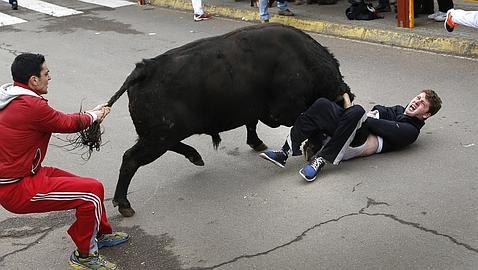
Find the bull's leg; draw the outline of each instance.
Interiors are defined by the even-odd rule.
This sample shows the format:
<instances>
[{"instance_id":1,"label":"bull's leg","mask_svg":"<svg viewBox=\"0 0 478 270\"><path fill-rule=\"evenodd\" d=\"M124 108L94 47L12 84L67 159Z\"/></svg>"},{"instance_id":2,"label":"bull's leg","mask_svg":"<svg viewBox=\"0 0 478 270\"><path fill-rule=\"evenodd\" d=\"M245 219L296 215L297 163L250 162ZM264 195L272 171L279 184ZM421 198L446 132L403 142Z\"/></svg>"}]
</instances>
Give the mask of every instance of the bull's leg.
<instances>
[{"instance_id":1,"label":"bull's leg","mask_svg":"<svg viewBox=\"0 0 478 270\"><path fill-rule=\"evenodd\" d=\"M126 217L134 216L135 212L131 207L130 203L127 198L127 192L131 181L138 168L144 165L151 163L162 155L167 151L167 147L162 144L160 145L156 143L148 143L140 139L136 144L124 153L120 171L119 179L117 184L113 201L113 205L119 207L118 209L121 214Z\"/></svg>"},{"instance_id":2,"label":"bull's leg","mask_svg":"<svg viewBox=\"0 0 478 270\"><path fill-rule=\"evenodd\" d=\"M195 165L200 166L204 166L204 162L200 154L192 147L181 142L177 144L168 150L170 150L183 155L192 163Z\"/></svg>"},{"instance_id":3,"label":"bull's leg","mask_svg":"<svg viewBox=\"0 0 478 270\"><path fill-rule=\"evenodd\" d=\"M258 121L257 119L256 121L246 124L247 134L247 144L256 151L263 151L267 149L267 146L259 138L256 131L256 128Z\"/></svg>"}]
</instances>

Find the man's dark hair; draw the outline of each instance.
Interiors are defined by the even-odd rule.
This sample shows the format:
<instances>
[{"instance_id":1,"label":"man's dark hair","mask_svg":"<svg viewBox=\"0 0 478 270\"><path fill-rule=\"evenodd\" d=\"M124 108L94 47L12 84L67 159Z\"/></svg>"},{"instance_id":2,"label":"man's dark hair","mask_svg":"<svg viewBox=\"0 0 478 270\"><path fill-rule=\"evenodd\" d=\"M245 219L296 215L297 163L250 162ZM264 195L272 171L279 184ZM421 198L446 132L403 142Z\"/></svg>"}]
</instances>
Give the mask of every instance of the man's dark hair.
<instances>
[{"instance_id":1,"label":"man's dark hair","mask_svg":"<svg viewBox=\"0 0 478 270\"><path fill-rule=\"evenodd\" d=\"M11 66L11 71L13 80L20 83L27 84L31 76L35 76L40 77L42 66L45 61L45 57L40 54L24 53L17 56L14 60Z\"/></svg>"},{"instance_id":2,"label":"man's dark hair","mask_svg":"<svg viewBox=\"0 0 478 270\"><path fill-rule=\"evenodd\" d=\"M430 89L429 89L421 91L426 94L426 98L430 105L429 108L428 112L433 116L435 114L440 110L442 103L441 99L436 92Z\"/></svg>"}]
</instances>

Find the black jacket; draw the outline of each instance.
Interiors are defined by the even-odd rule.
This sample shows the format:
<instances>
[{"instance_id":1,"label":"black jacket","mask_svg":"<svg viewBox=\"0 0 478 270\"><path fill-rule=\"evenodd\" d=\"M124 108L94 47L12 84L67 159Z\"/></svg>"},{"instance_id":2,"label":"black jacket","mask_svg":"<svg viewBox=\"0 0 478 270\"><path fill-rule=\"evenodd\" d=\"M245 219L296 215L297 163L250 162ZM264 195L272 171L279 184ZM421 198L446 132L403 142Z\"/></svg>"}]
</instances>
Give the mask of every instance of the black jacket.
<instances>
[{"instance_id":1,"label":"black jacket","mask_svg":"<svg viewBox=\"0 0 478 270\"><path fill-rule=\"evenodd\" d=\"M405 147L413 143L418 137L421 128L424 126L425 122L415 117L411 117L404 114L405 110L403 106L398 105L391 107L387 107L379 105L375 105L372 110L378 110L379 114L379 119L368 117L366 121L366 125L370 133L374 134L383 138L383 147L381 152L385 152Z\"/></svg>"}]
</instances>

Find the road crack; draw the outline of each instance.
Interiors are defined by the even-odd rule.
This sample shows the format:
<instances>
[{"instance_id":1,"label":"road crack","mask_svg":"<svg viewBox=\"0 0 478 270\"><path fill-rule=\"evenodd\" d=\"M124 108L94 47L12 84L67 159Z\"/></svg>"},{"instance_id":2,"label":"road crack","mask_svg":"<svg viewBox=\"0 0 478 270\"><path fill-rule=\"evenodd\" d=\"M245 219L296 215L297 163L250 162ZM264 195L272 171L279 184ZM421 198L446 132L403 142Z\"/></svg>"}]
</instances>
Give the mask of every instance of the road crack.
<instances>
[{"instance_id":1,"label":"road crack","mask_svg":"<svg viewBox=\"0 0 478 270\"><path fill-rule=\"evenodd\" d=\"M0 43L0 50L3 50L13 55L13 56L17 56L22 53L22 52L15 49L12 49L8 48L13 46L5 43Z\"/></svg>"},{"instance_id":2,"label":"road crack","mask_svg":"<svg viewBox=\"0 0 478 270\"><path fill-rule=\"evenodd\" d=\"M373 217L379 216L391 219L403 225L410 226L424 232L449 239L452 243L463 247L472 252L478 253L478 248L475 248L468 244L459 241L455 238L447 234L441 233L436 230L427 228L417 223L408 221L401 219L394 215L385 213L369 213L364 211L372 206L383 205L390 206L388 203L375 200L367 197L367 205L357 212L351 213L313 225L305 230L299 235L290 241L283 244L264 251L253 254L247 254L239 256L227 261L208 267L198 267L188 268L193 270L206 269L213 269L236 262L242 259L247 259L256 257L266 255L277 250L288 246L294 243L302 240L307 233L322 226L323 225L334 222L338 222L344 218L362 215Z\"/></svg>"}]
</instances>

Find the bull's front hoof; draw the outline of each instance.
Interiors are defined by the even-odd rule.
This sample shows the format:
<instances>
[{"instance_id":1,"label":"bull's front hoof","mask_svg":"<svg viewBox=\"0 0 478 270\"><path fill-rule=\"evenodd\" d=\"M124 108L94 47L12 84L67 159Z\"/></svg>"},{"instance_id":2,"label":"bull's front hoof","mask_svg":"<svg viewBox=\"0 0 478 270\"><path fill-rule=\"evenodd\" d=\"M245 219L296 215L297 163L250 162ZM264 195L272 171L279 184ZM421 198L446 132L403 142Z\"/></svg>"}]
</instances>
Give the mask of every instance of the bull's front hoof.
<instances>
[{"instance_id":1,"label":"bull's front hoof","mask_svg":"<svg viewBox=\"0 0 478 270\"><path fill-rule=\"evenodd\" d=\"M133 217L131 216L135 215L135 211L131 208L125 208L119 207L118 211L120 212L122 216L127 217Z\"/></svg>"},{"instance_id":2,"label":"bull's front hoof","mask_svg":"<svg viewBox=\"0 0 478 270\"><path fill-rule=\"evenodd\" d=\"M255 145L249 145L253 150L257 152L261 152L267 150L268 148L264 143L260 143L260 144L253 146Z\"/></svg>"}]
</instances>

